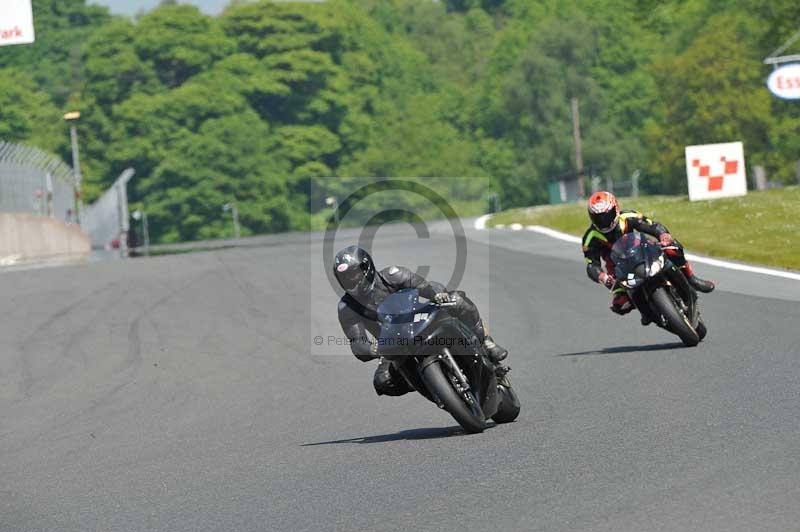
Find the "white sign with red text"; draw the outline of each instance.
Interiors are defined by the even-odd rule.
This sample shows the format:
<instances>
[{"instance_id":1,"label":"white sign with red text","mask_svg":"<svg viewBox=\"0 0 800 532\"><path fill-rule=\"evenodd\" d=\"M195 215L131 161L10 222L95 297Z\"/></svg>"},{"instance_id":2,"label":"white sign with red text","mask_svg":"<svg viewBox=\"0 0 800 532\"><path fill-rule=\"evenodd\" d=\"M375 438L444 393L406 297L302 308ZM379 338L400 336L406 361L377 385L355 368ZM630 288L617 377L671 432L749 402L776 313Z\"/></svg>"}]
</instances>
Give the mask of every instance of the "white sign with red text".
<instances>
[{"instance_id":1,"label":"white sign with red text","mask_svg":"<svg viewBox=\"0 0 800 532\"><path fill-rule=\"evenodd\" d=\"M790 63L777 68L771 73L767 81L767 85L770 91L776 96L783 99L800 99L800 63Z\"/></svg>"},{"instance_id":2,"label":"white sign with red text","mask_svg":"<svg viewBox=\"0 0 800 532\"><path fill-rule=\"evenodd\" d=\"M7 45L32 43L35 40L31 0L0 0L2 7L0 10L0 46Z\"/></svg>"},{"instance_id":3,"label":"white sign with red text","mask_svg":"<svg viewBox=\"0 0 800 532\"><path fill-rule=\"evenodd\" d=\"M742 142L688 146L685 149L689 199L693 201L747 195L745 164Z\"/></svg>"}]
</instances>

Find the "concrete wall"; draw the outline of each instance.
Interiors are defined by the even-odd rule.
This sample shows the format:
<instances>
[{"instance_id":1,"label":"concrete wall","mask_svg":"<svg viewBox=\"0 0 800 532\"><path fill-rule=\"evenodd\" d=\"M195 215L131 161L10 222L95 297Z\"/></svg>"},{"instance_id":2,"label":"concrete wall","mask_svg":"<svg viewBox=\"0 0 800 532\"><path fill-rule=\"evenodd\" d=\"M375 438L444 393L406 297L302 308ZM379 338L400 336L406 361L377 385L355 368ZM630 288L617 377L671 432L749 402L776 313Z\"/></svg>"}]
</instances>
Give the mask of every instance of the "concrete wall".
<instances>
[{"instance_id":1,"label":"concrete wall","mask_svg":"<svg viewBox=\"0 0 800 532\"><path fill-rule=\"evenodd\" d=\"M51 218L21 213L0 213L0 266L8 266L17 264L73 262L87 259L92 251L89 238L81 232L79 228Z\"/></svg>"}]
</instances>

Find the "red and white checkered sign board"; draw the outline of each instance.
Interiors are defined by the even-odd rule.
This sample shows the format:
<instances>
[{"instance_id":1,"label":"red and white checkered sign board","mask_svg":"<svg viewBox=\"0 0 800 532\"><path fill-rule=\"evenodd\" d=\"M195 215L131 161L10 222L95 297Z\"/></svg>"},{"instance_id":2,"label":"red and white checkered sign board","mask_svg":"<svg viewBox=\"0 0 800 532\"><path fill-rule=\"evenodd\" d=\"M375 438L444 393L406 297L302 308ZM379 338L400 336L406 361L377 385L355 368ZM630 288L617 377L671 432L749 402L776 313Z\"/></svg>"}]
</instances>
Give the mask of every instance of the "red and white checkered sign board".
<instances>
[{"instance_id":1,"label":"red and white checkered sign board","mask_svg":"<svg viewBox=\"0 0 800 532\"><path fill-rule=\"evenodd\" d=\"M689 199L693 201L747 195L745 164L742 142L689 146L685 147Z\"/></svg>"},{"instance_id":2,"label":"red and white checkered sign board","mask_svg":"<svg viewBox=\"0 0 800 532\"><path fill-rule=\"evenodd\" d=\"M0 46L7 45L32 43L35 40L31 0L0 0Z\"/></svg>"}]
</instances>

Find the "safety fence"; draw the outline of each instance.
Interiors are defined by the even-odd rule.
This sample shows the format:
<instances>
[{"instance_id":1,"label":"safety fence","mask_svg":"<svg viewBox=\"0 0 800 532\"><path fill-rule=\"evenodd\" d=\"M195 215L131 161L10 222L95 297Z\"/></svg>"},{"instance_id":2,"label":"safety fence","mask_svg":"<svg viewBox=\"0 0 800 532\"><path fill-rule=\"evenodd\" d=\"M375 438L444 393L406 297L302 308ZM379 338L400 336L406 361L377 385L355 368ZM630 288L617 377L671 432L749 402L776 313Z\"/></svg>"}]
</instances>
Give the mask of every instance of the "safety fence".
<instances>
[{"instance_id":1,"label":"safety fence","mask_svg":"<svg viewBox=\"0 0 800 532\"><path fill-rule=\"evenodd\" d=\"M81 229L90 237L93 248L119 248L122 255L127 253L127 233L129 229L129 218L127 194L127 184L134 174L134 170L129 168L122 173L110 188L103 193L94 203L84 208L81 213Z\"/></svg>"},{"instance_id":2,"label":"safety fence","mask_svg":"<svg viewBox=\"0 0 800 532\"><path fill-rule=\"evenodd\" d=\"M126 241L129 219L126 185L135 172L131 169L125 170L108 190L93 204L80 207L80 212L76 212L75 192L78 188L73 169L56 156L36 148L0 140L0 213L25 213L48 217L69 224L80 224L81 231L89 237L93 248L119 248L122 255L126 255Z\"/></svg>"},{"instance_id":3,"label":"safety fence","mask_svg":"<svg viewBox=\"0 0 800 532\"><path fill-rule=\"evenodd\" d=\"M0 212L13 213L30 213L54 218L69 223L75 222L74 199L75 181L72 169L56 156L32 147L0 141Z\"/></svg>"}]
</instances>

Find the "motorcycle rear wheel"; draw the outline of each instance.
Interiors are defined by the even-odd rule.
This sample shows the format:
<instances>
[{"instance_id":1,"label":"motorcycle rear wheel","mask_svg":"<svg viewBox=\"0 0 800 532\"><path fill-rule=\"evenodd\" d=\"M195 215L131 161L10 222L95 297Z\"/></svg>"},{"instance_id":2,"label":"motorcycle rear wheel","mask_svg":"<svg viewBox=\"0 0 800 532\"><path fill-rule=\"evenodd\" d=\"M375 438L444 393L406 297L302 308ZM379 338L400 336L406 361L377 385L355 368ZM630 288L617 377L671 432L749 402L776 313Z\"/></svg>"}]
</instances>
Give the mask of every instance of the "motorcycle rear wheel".
<instances>
[{"instance_id":1,"label":"motorcycle rear wheel","mask_svg":"<svg viewBox=\"0 0 800 532\"><path fill-rule=\"evenodd\" d=\"M687 318L677 307L671 296L665 287L661 286L654 290L651 296L651 300L657 311L665 318L669 330L678 335L686 347L694 347L699 343L700 337L697 331L692 327Z\"/></svg>"},{"instance_id":2,"label":"motorcycle rear wheel","mask_svg":"<svg viewBox=\"0 0 800 532\"><path fill-rule=\"evenodd\" d=\"M512 422L517 418L520 412L521 405L518 397L508 381L507 376L504 380L505 384L498 384L498 393L501 400L496 413L492 416L492 420L499 424Z\"/></svg>"},{"instance_id":3,"label":"motorcycle rear wheel","mask_svg":"<svg viewBox=\"0 0 800 532\"><path fill-rule=\"evenodd\" d=\"M700 340L702 341L705 337L707 333L707 329L701 317L698 321L698 324L695 328L696 331Z\"/></svg>"},{"instance_id":4,"label":"motorcycle rear wheel","mask_svg":"<svg viewBox=\"0 0 800 532\"><path fill-rule=\"evenodd\" d=\"M444 407L463 428L468 433L478 433L483 432L486 426L485 419L482 409L473 396L474 405L468 405L466 401L454 387L450 379L445 373L448 370L439 363L431 363L422 371L422 380L430 391L443 403Z\"/></svg>"}]
</instances>

